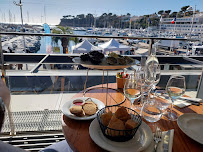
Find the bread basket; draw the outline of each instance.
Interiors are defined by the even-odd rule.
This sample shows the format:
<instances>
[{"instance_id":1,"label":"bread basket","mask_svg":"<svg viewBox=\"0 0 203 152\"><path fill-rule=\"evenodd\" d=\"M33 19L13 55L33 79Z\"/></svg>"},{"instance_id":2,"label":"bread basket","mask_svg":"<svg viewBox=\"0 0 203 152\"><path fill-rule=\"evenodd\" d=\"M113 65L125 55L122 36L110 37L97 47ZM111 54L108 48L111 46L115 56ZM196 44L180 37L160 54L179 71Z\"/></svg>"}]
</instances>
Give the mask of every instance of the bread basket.
<instances>
[{"instance_id":1,"label":"bread basket","mask_svg":"<svg viewBox=\"0 0 203 152\"><path fill-rule=\"evenodd\" d=\"M98 121L101 129L104 136L113 141L122 142L127 141L133 138L133 137L137 131L140 126L142 122L142 119L140 115L134 110L127 107L124 107L130 115L132 120L136 122L137 124L137 126L135 128L126 130L121 130L113 129L103 125L101 118L101 115L110 111L114 114L119 107L122 107L117 105L111 105L113 106L109 106L105 107L98 111L97 116ZM115 134L116 132L116 136Z\"/></svg>"}]
</instances>

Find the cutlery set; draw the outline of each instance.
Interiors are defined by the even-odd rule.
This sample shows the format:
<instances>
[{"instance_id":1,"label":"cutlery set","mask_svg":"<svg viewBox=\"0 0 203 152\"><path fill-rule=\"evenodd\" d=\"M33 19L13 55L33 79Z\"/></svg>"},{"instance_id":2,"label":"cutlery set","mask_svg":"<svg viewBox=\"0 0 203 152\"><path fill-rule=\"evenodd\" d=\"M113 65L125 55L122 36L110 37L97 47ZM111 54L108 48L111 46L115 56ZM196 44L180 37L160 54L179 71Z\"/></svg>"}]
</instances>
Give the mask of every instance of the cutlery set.
<instances>
[{"instance_id":1,"label":"cutlery set","mask_svg":"<svg viewBox=\"0 0 203 152\"><path fill-rule=\"evenodd\" d=\"M162 131L161 129L157 127L153 137L154 141L155 141L154 150L156 152L158 151L158 148L157 148L159 144L163 139L163 145L160 145L163 147L160 149L163 149L163 152L169 152L169 147L171 132L174 130L169 130L165 132L167 133L162 132Z\"/></svg>"}]
</instances>

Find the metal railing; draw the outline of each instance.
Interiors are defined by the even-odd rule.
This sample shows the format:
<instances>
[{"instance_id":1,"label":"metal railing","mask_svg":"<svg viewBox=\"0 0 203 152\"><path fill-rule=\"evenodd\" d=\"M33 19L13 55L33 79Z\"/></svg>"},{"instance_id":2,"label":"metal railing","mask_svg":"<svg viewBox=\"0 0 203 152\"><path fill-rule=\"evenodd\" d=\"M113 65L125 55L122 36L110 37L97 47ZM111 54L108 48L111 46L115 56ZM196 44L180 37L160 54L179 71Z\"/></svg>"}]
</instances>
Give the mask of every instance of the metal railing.
<instances>
[{"instance_id":1,"label":"metal railing","mask_svg":"<svg viewBox=\"0 0 203 152\"><path fill-rule=\"evenodd\" d=\"M63 59L67 57L70 58L75 57L80 55L59 54L15 54L3 53L1 40L0 39L0 44L1 66L2 75L4 78L5 74L5 69L4 64L8 63L37 63L37 64L34 69L33 69L29 72L36 72L36 71L39 66L43 64L67 64L67 60ZM148 54L150 54L152 49L152 46L156 40L172 40L177 41L175 40L184 41L199 41L199 39L176 38L171 38L151 37L147 37L117 36L103 36L87 35L83 35L63 34L55 34L35 33L31 33L11 32L0 32L0 37L1 39L1 35L5 35L26 36L40 36L69 37L93 38L95 38L99 39L100 38L105 39L109 39L113 38L118 39L131 39L148 40L150 41ZM185 57L178 56L172 57L170 56L160 55L156 57L158 57L160 61L160 63L165 61L167 57L172 62L171 58L180 58L192 64L198 64L203 65L203 57L198 57L198 59L195 58L195 56ZM140 56L133 55L132 57L136 59L140 59L142 57ZM30 59L32 58L33 59L29 62L29 57ZM14 135L14 133L12 130L11 134ZM177 63L172 63L175 64Z\"/></svg>"},{"instance_id":2,"label":"metal railing","mask_svg":"<svg viewBox=\"0 0 203 152\"><path fill-rule=\"evenodd\" d=\"M94 38L98 39L100 38L109 39L113 38L118 39L135 39L144 40L148 40L150 41L148 55L150 54L152 49L152 45L154 44L155 40L165 40L184 41L200 41L200 39L176 38L157 37L143 37L125 36L107 36L89 35L83 35L65 34L55 34L37 33L32 33L14 32L0 32L0 39L1 37L1 35L7 35L26 36L43 36L62 37L73 37L90 38ZM4 69L5 59L4 54L5 54L6 57L13 56L17 55L18 57L21 56L27 56L28 58L27 54L19 55L15 54L10 55L8 54L3 53L1 39L0 41L0 50L2 69L4 73L5 67ZM203 64L203 57L201 61L193 58L196 56L191 56L190 59L186 59L189 57L184 57L185 59L195 63L202 64ZM49 54L51 55L47 55L46 58L52 56L58 57L59 58L63 56L75 56L73 55L65 55L63 54L57 55ZM37 60L37 56L39 57L39 55L33 55L31 56L34 57L34 60L40 64L43 64L43 60ZM135 55L131 57L138 58L140 58L140 56L135 56ZM158 57L165 57L165 55L161 55ZM29 57L31 54L28 53ZM25 60L23 61L27 61L29 60ZM43 56L44 60L46 60L45 59ZM77 56L79 55L74 55ZM44 54L42 55L44 56ZM10 62L12 62L11 60ZM61 64L63 64L62 62Z\"/></svg>"}]
</instances>

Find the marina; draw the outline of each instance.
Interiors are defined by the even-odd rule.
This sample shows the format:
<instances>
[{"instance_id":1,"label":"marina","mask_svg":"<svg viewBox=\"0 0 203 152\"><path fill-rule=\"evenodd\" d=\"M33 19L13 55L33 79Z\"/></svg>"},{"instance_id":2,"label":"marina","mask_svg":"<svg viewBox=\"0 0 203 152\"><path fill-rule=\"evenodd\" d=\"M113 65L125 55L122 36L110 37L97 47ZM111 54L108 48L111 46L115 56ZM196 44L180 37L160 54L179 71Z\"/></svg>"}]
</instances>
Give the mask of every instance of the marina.
<instances>
[{"instance_id":1,"label":"marina","mask_svg":"<svg viewBox=\"0 0 203 152\"><path fill-rule=\"evenodd\" d=\"M202 6L191 1L189 6L185 1L175 7L175 1L166 3L153 3L148 0L141 2L123 2L119 1L106 3L102 2L92 3L81 1L77 4L73 1L68 3L60 1L27 1L21 0L11 3L4 0L0 2L5 8L0 8L0 65L1 69L0 90L0 149L17 149L21 151L55 151L59 152L86 151L121 151L174 152L178 151L191 152L202 151L202 144L201 131L203 116L202 110L203 72L203 17ZM192 121L188 128L185 124ZM166 5L170 10L164 10Z\"/></svg>"}]
</instances>

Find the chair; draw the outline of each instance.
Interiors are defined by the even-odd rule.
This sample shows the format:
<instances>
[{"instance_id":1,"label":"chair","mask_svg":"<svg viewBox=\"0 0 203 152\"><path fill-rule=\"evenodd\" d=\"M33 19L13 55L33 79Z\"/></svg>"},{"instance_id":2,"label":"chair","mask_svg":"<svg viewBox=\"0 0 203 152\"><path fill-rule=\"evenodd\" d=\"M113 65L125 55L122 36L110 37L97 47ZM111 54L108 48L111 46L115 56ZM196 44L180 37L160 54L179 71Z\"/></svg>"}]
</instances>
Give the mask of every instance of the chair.
<instances>
[{"instance_id":1,"label":"chair","mask_svg":"<svg viewBox=\"0 0 203 152\"><path fill-rule=\"evenodd\" d=\"M203 99L203 70L199 80L199 85L198 86L197 93L196 97L199 98Z\"/></svg>"},{"instance_id":2,"label":"chair","mask_svg":"<svg viewBox=\"0 0 203 152\"><path fill-rule=\"evenodd\" d=\"M62 140L64 141L61 141L55 144L51 145L40 151L41 152L73 152L73 151L68 144L66 140Z\"/></svg>"}]
</instances>

